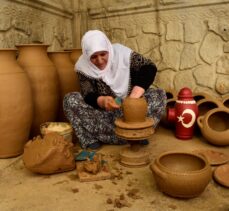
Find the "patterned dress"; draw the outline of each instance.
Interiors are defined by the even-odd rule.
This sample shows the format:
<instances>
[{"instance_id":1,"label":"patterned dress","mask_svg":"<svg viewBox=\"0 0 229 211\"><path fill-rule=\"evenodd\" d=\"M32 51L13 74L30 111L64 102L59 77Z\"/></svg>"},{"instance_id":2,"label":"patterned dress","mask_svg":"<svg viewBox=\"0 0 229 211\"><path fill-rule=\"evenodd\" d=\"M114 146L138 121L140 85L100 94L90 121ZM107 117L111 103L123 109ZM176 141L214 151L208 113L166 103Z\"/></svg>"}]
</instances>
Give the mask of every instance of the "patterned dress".
<instances>
[{"instance_id":1,"label":"patterned dress","mask_svg":"<svg viewBox=\"0 0 229 211\"><path fill-rule=\"evenodd\" d=\"M96 103L97 96L106 95L116 97L115 93L100 79L95 79L78 72L78 76L80 81L81 92L75 92L69 93L64 97L63 106L65 114L67 118L73 127L76 135L82 148L86 148L93 143L100 142L108 144L122 144L126 142L115 135L115 127L114 123L115 119L121 117L123 114L121 109L113 111L107 111L100 109ZM130 60L130 70L129 93L136 84L141 86L141 83L143 83L142 87L147 86L144 96L148 103L148 112L147 116L153 118L155 122L154 127L156 127L165 111L166 103L166 95L164 90L160 89L153 89L148 87L151 82L147 76L148 75L143 73L149 71L147 69L154 67L154 72L153 80L156 73L156 68L152 61L145 58L136 52L132 52ZM147 85L145 83L148 79L149 81Z\"/></svg>"}]
</instances>

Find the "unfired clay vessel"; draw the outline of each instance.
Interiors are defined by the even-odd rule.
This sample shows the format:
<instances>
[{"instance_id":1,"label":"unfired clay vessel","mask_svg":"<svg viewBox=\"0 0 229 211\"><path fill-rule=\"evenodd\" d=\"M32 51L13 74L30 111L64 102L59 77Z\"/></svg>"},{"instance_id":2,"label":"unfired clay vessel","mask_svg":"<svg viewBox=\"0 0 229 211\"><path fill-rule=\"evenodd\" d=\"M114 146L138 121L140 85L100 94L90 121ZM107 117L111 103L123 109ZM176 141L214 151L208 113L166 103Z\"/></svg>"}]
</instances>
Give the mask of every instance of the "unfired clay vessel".
<instances>
[{"instance_id":1,"label":"unfired clay vessel","mask_svg":"<svg viewBox=\"0 0 229 211\"><path fill-rule=\"evenodd\" d=\"M208 111L218 107L222 106L222 103L218 100L213 98L207 97L206 98L199 100L197 103L198 108L199 112L199 116L205 115Z\"/></svg>"},{"instance_id":2,"label":"unfired clay vessel","mask_svg":"<svg viewBox=\"0 0 229 211\"><path fill-rule=\"evenodd\" d=\"M216 108L209 111L203 116L198 117L197 122L203 136L209 143L220 146L224 146L229 145L229 109L222 107L218 108Z\"/></svg>"},{"instance_id":3,"label":"unfired clay vessel","mask_svg":"<svg viewBox=\"0 0 229 211\"><path fill-rule=\"evenodd\" d=\"M214 178L217 182L225 187L229 188L229 163L222 165L216 168L214 172Z\"/></svg>"},{"instance_id":4,"label":"unfired clay vessel","mask_svg":"<svg viewBox=\"0 0 229 211\"><path fill-rule=\"evenodd\" d=\"M228 108L229 110L229 94L224 96L222 101L224 106Z\"/></svg>"},{"instance_id":5,"label":"unfired clay vessel","mask_svg":"<svg viewBox=\"0 0 229 211\"><path fill-rule=\"evenodd\" d=\"M73 145L71 142L67 141L60 135L56 133L50 133L45 135L43 139L37 137L33 140L31 140L25 145L23 157L23 161L25 166L31 171L35 173L46 174L50 174L62 172L72 170L75 168L75 163L73 151Z\"/></svg>"},{"instance_id":6,"label":"unfired clay vessel","mask_svg":"<svg viewBox=\"0 0 229 211\"><path fill-rule=\"evenodd\" d=\"M59 109L57 121L67 121L64 114L63 109L63 105L62 107L64 97L67 93L76 91L78 92L80 91L80 87L78 77L75 71L74 70L74 66L71 60L70 61L70 56L71 52L67 51L58 51L56 52L49 52L48 55L49 57L56 67L57 72L59 81L59 89L60 92Z\"/></svg>"},{"instance_id":7,"label":"unfired clay vessel","mask_svg":"<svg viewBox=\"0 0 229 211\"><path fill-rule=\"evenodd\" d=\"M28 141L29 137L30 128L32 123L33 109L32 98L32 94L30 85L28 77L25 72L18 64L16 60L16 49L0 49L0 158L5 158L14 157L23 153L24 144Z\"/></svg>"},{"instance_id":8,"label":"unfired clay vessel","mask_svg":"<svg viewBox=\"0 0 229 211\"><path fill-rule=\"evenodd\" d=\"M209 93L203 92L194 92L193 95L194 100L197 102L200 100L205 99L211 98L211 95L207 94Z\"/></svg>"},{"instance_id":9,"label":"unfired clay vessel","mask_svg":"<svg viewBox=\"0 0 229 211\"><path fill-rule=\"evenodd\" d=\"M195 197L202 193L208 184L211 179L212 175L211 167L206 159L202 156L189 152L165 152L158 156L155 160L150 166L158 187L161 191L169 195L174 197L189 198Z\"/></svg>"},{"instance_id":10,"label":"unfired clay vessel","mask_svg":"<svg viewBox=\"0 0 229 211\"><path fill-rule=\"evenodd\" d=\"M34 112L32 125L31 132L31 137L38 135L40 131L40 124L51 121L56 121L58 109L59 96L58 83L58 78L56 69L54 65L48 57L47 52L48 45L40 44L27 44L23 45L16 45L19 50L18 62L20 65L26 72L30 80L30 84L32 88L33 101L34 105L33 108Z\"/></svg>"}]
</instances>

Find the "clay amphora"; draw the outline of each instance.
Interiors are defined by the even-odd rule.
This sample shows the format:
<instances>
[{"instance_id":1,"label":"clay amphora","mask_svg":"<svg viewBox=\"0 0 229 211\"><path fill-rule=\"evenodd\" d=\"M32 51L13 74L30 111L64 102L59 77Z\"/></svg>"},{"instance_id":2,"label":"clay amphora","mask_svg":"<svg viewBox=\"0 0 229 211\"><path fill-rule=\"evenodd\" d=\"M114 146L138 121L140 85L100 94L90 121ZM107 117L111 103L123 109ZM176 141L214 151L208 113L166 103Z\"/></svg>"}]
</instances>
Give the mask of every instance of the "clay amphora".
<instances>
[{"instance_id":1,"label":"clay amphora","mask_svg":"<svg viewBox=\"0 0 229 211\"><path fill-rule=\"evenodd\" d=\"M147 103L144 97L138 98L132 98L128 97L124 99L122 106L123 113L124 119L124 121L129 123L134 122L143 122L146 120L147 110Z\"/></svg>"},{"instance_id":2,"label":"clay amphora","mask_svg":"<svg viewBox=\"0 0 229 211\"><path fill-rule=\"evenodd\" d=\"M224 107L218 107L220 108L216 108L209 111L203 116L198 117L197 122L203 136L209 143L220 146L224 146L229 145L229 109L228 109Z\"/></svg>"},{"instance_id":3,"label":"clay amphora","mask_svg":"<svg viewBox=\"0 0 229 211\"><path fill-rule=\"evenodd\" d=\"M70 59L73 64L74 66L75 64L80 56L81 56L82 52L82 49L78 48L73 48L71 49L67 49L65 50L70 52Z\"/></svg>"},{"instance_id":4,"label":"clay amphora","mask_svg":"<svg viewBox=\"0 0 229 211\"><path fill-rule=\"evenodd\" d=\"M31 131L31 137L38 135L40 132L40 125L45 122L56 121L58 109L59 96L58 83L58 78L56 69L54 65L49 58L47 54L47 49L48 45L42 44L27 44L23 45L17 45L19 52L18 62L23 68L27 73L29 77L32 90L34 106L34 113Z\"/></svg>"},{"instance_id":5,"label":"clay amphora","mask_svg":"<svg viewBox=\"0 0 229 211\"><path fill-rule=\"evenodd\" d=\"M33 107L32 100L32 94L30 85L28 77L26 73L18 64L16 60L16 49L1 49L0 52L0 158L5 158L14 157L19 155L23 153L24 144L28 141L29 137L29 133L32 122Z\"/></svg>"},{"instance_id":6,"label":"clay amphora","mask_svg":"<svg viewBox=\"0 0 229 211\"><path fill-rule=\"evenodd\" d=\"M158 187L161 191L169 195L174 197L189 198L195 197L202 193L210 181L212 174L211 168L207 160L203 156L188 152L165 152L158 156L155 160L150 166Z\"/></svg>"},{"instance_id":7,"label":"clay amphora","mask_svg":"<svg viewBox=\"0 0 229 211\"><path fill-rule=\"evenodd\" d=\"M59 113L58 111L58 121L67 121L67 120L64 115L63 110L63 105L62 107L64 97L67 93L76 91L78 92L80 91L80 87L78 78L77 74L74 70L74 66L70 60L70 56L71 52L67 51L60 51L56 52L49 52L48 55L49 57L56 67L58 75L60 90Z\"/></svg>"}]
</instances>

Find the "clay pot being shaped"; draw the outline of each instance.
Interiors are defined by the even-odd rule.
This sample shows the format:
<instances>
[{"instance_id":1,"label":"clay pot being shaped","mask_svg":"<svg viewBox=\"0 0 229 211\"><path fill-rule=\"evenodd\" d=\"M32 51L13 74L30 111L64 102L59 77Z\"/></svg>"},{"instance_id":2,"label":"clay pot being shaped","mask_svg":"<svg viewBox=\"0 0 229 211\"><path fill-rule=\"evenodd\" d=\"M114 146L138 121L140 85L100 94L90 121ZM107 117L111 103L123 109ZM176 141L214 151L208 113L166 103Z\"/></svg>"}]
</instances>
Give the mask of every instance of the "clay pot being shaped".
<instances>
[{"instance_id":1,"label":"clay pot being shaped","mask_svg":"<svg viewBox=\"0 0 229 211\"><path fill-rule=\"evenodd\" d=\"M57 52L49 52L48 55L49 57L56 67L58 75L60 90L59 110L57 120L60 121L67 121L67 120L64 115L63 108L62 103L63 105L63 99L66 94L70 92L80 91L80 87L78 77L75 71L74 70L74 66L70 60L70 56L71 52L67 51L59 51Z\"/></svg>"},{"instance_id":2,"label":"clay pot being shaped","mask_svg":"<svg viewBox=\"0 0 229 211\"><path fill-rule=\"evenodd\" d=\"M0 49L0 158L5 158L14 157L19 155L23 153L24 144L28 141L29 137L29 133L32 122L33 109L31 88L29 83L29 79L24 71L18 64L16 60L16 49Z\"/></svg>"},{"instance_id":3,"label":"clay pot being shaped","mask_svg":"<svg viewBox=\"0 0 229 211\"><path fill-rule=\"evenodd\" d=\"M75 64L79 58L82 54L82 49L78 48L71 48L73 49L69 49L67 50L71 52L70 55L70 59L74 66Z\"/></svg>"},{"instance_id":4,"label":"clay pot being shaped","mask_svg":"<svg viewBox=\"0 0 229 211\"><path fill-rule=\"evenodd\" d=\"M224 106L228 108L229 108L229 95L225 95L223 98L223 102L222 100Z\"/></svg>"},{"instance_id":5,"label":"clay pot being shaped","mask_svg":"<svg viewBox=\"0 0 229 211\"><path fill-rule=\"evenodd\" d=\"M124 121L129 123L134 122L143 122L146 120L147 110L147 106L148 106L146 101L144 97L138 98L132 98L128 97L124 99L122 106L123 113L124 119Z\"/></svg>"},{"instance_id":6,"label":"clay pot being shaped","mask_svg":"<svg viewBox=\"0 0 229 211\"><path fill-rule=\"evenodd\" d=\"M57 117L59 97L58 82L58 78L56 69L54 65L49 58L47 54L47 49L48 45L38 44L27 44L23 45L16 45L19 50L18 62L20 65L26 72L29 77L32 90L34 106L34 113L31 131L31 137L38 135L40 131L40 125L45 122L55 121Z\"/></svg>"},{"instance_id":7,"label":"clay pot being shaped","mask_svg":"<svg viewBox=\"0 0 229 211\"><path fill-rule=\"evenodd\" d=\"M75 163L73 151L73 144L65 139L60 135L56 133L49 133L44 136L44 140L37 136L34 140L30 140L25 146L23 155L22 159L26 168L35 173L46 174L51 174L56 173L73 170L75 167Z\"/></svg>"},{"instance_id":8,"label":"clay pot being shaped","mask_svg":"<svg viewBox=\"0 0 229 211\"><path fill-rule=\"evenodd\" d=\"M222 106L222 104L219 100L211 98L206 98L199 100L197 103L198 108L199 112L199 116L205 115L208 111L218 107Z\"/></svg>"},{"instance_id":9,"label":"clay pot being shaped","mask_svg":"<svg viewBox=\"0 0 229 211\"><path fill-rule=\"evenodd\" d=\"M202 193L208 184L211 179L212 175L211 167L206 159L202 156L193 153L187 152L165 152L157 157L154 162L150 165L150 169L151 169L158 187L161 191L171 196L175 197L186 198L190 198L195 197Z\"/></svg>"},{"instance_id":10,"label":"clay pot being shaped","mask_svg":"<svg viewBox=\"0 0 229 211\"><path fill-rule=\"evenodd\" d=\"M220 146L224 146L229 145L229 109L222 107L218 108L216 108L209 111L203 116L198 117L197 122L203 136L209 143Z\"/></svg>"}]
</instances>

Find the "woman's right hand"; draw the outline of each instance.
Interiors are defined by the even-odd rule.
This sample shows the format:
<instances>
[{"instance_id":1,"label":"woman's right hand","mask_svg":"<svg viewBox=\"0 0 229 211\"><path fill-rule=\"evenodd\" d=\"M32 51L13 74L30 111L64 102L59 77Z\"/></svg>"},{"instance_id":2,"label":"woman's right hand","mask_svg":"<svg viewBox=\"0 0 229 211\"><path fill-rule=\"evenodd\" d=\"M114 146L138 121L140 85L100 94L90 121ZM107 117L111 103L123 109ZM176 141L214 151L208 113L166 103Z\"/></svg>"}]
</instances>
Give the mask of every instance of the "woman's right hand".
<instances>
[{"instance_id":1,"label":"woman's right hand","mask_svg":"<svg viewBox=\"0 0 229 211\"><path fill-rule=\"evenodd\" d=\"M119 109L120 108L120 104L119 106L115 101L115 99L111 96L100 96L97 98L97 102L99 106L99 107L105 109L107 111L112 111L116 109Z\"/></svg>"}]
</instances>

